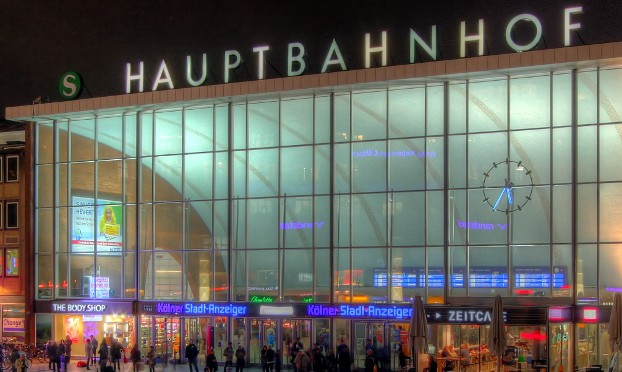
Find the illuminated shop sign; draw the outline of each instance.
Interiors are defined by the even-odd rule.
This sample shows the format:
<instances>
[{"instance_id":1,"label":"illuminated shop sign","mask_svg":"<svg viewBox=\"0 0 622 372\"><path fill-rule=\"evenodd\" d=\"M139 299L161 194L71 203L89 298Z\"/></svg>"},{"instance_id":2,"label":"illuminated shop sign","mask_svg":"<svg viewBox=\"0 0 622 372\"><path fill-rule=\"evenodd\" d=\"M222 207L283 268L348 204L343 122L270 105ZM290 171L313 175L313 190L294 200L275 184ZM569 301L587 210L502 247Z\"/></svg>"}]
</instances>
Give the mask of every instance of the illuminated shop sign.
<instances>
[{"instance_id":1,"label":"illuminated shop sign","mask_svg":"<svg viewBox=\"0 0 622 372\"><path fill-rule=\"evenodd\" d=\"M40 313L77 314L132 314L134 311L133 302L117 302L111 301L107 302L99 301L77 301L35 301L35 312Z\"/></svg>"},{"instance_id":2,"label":"illuminated shop sign","mask_svg":"<svg viewBox=\"0 0 622 372\"><path fill-rule=\"evenodd\" d=\"M269 296L260 296L254 295L250 297L250 302L257 303L271 303L275 302L275 297Z\"/></svg>"},{"instance_id":3,"label":"illuminated shop sign","mask_svg":"<svg viewBox=\"0 0 622 372\"><path fill-rule=\"evenodd\" d=\"M316 317L332 317L355 318L381 318L385 319L389 318L404 319L412 317L413 310L412 306L378 305L341 305L337 306L323 305L308 305L306 315Z\"/></svg>"},{"instance_id":4,"label":"illuminated shop sign","mask_svg":"<svg viewBox=\"0 0 622 372\"><path fill-rule=\"evenodd\" d=\"M5 317L4 319L3 317L2 330L4 332L24 332L25 328L25 318L9 318Z\"/></svg>"},{"instance_id":5,"label":"illuminated shop sign","mask_svg":"<svg viewBox=\"0 0 622 372\"><path fill-rule=\"evenodd\" d=\"M280 230L294 230L315 229L313 228L319 229L323 227L325 223L324 221L312 222L307 222L295 221L297 222L292 222L280 223L279 226Z\"/></svg>"},{"instance_id":6,"label":"illuminated shop sign","mask_svg":"<svg viewBox=\"0 0 622 372\"><path fill-rule=\"evenodd\" d=\"M456 222L456 226L460 229L493 231L498 230L505 231L509 224L496 224L483 222L473 221L463 221L459 219Z\"/></svg>"},{"instance_id":7,"label":"illuminated shop sign","mask_svg":"<svg viewBox=\"0 0 622 372\"><path fill-rule=\"evenodd\" d=\"M216 304L212 303L208 304L204 303L179 303L157 303L155 306L155 313L162 314L181 314L204 315L217 315L244 316L248 314L248 306L244 305L228 304ZM152 310L151 308L147 308L144 310Z\"/></svg>"},{"instance_id":8,"label":"illuminated shop sign","mask_svg":"<svg viewBox=\"0 0 622 372\"><path fill-rule=\"evenodd\" d=\"M388 157L397 158L401 157L404 158L436 158L436 151L422 151L412 150L390 151L389 152L375 149L365 149L367 150L356 151L352 151L352 157L356 158L379 157L384 158Z\"/></svg>"},{"instance_id":9,"label":"illuminated shop sign","mask_svg":"<svg viewBox=\"0 0 622 372\"><path fill-rule=\"evenodd\" d=\"M365 33L361 38L364 49L358 58L345 58L341 50L352 50L357 48L333 37L329 46L317 54L318 68L321 64L320 73L336 71L344 71L361 66L366 69L372 67L372 60L378 60L378 64L383 67L389 64L388 56L398 54L408 55L408 62L412 63L421 58L419 54L424 54L429 60L437 60L440 54L439 39L446 28L440 27L437 34L437 24L413 28L401 29L398 35L390 34L385 29L375 34ZM453 37L459 40L457 47L450 55L455 55L460 58L466 57L468 48L473 47L477 56L485 55L484 45L491 43L486 37L492 34L499 39L503 38L510 51L521 52L533 49L544 39L542 21L533 14L524 13L514 15L499 29L490 30L482 17L475 22L457 21ZM287 50L287 57L283 56L282 70L287 77L302 75L308 68L307 64L310 59L304 44L299 41L294 41L284 46L274 47L266 43L253 46L250 50L242 51L235 49L226 50L220 55L210 54L210 59L215 58L222 64L222 69L215 80L229 84L236 69L253 64L251 68L257 80L265 80L270 55L278 49ZM199 59L188 54L179 64L183 66L183 82L173 78L177 74L171 74L170 61L162 60L158 66L145 66L144 61L136 61L125 64L125 93L144 92L146 88L155 91L161 89L174 89L181 86L200 86L205 84L213 68L208 68L208 53L202 53ZM573 6L559 11L556 16L562 23L563 32L558 32L563 38L563 46L571 46L571 35L581 30L580 15L583 11L583 6ZM533 30L529 40L516 40L514 30L519 27ZM407 36L407 43L389 43L389 39L394 40ZM253 62L243 59L243 55L252 55ZM145 88L145 81L153 82L150 87ZM158 71L153 75L147 75L145 71ZM417 21L414 17L412 23Z\"/></svg>"}]
</instances>

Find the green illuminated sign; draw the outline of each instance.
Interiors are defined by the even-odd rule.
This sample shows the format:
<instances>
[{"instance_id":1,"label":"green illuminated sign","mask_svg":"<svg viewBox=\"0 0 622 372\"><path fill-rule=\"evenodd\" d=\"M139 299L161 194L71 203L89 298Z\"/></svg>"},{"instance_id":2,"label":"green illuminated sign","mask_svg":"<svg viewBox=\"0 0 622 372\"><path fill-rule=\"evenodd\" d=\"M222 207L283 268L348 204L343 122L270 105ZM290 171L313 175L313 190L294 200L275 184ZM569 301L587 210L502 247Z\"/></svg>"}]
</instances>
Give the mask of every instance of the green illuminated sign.
<instances>
[{"instance_id":1,"label":"green illuminated sign","mask_svg":"<svg viewBox=\"0 0 622 372\"><path fill-rule=\"evenodd\" d=\"M67 71L61 78L58 85L58 90L61 97L66 100L72 100L78 97L82 91L83 85L82 79L80 75L76 72L72 71Z\"/></svg>"},{"instance_id":2,"label":"green illuminated sign","mask_svg":"<svg viewBox=\"0 0 622 372\"><path fill-rule=\"evenodd\" d=\"M257 296L255 295L250 297L250 302L257 303L270 303L275 302L275 298L270 296Z\"/></svg>"}]
</instances>

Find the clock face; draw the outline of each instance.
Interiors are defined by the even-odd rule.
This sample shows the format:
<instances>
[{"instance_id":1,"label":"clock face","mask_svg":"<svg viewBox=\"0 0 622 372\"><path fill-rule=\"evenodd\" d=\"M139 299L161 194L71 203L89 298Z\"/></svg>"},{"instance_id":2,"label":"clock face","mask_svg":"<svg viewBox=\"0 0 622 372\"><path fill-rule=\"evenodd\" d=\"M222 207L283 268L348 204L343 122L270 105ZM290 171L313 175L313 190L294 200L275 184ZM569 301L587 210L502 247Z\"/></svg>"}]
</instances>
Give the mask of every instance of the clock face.
<instances>
[{"instance_id":1,"label":"clock face","mask_svg":"<svg viewBox=\"0 0 622 372\"><path fill-rule=\"evenodd\" d=\"M532 171L526 168L522 162L507 159L500 162L494 162L490 169L484 173L483 188L484 202L490 207L492 211L499 211L507 213L522 210L527 203L531 200L534 184L533 185Z\"/></svg>"}]
</instances>

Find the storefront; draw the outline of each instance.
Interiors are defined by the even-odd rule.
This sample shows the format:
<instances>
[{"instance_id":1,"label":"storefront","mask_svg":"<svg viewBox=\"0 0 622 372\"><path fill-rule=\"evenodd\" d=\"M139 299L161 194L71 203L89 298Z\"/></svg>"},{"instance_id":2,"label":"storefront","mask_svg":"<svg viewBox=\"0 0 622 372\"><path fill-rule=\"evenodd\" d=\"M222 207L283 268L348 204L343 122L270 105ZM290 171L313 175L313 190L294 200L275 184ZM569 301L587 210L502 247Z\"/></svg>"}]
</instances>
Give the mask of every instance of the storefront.
<instances>
[{"instance_id":1,"label":"storefront","mask_svg":"<svg viewBox=\"0 0 622 372\"><path fill-rule=\"evenodd\" d=\"M133 302L95 301L35 301L37 343L41 344L50 340L58 341L69 337L73 344L72 355L79 356L84 356L84 344L92 335L101 343L104 339L109 345L115 338L125 347L134 344L136 339L136 326Z\"/></svg>"}]
</instances>

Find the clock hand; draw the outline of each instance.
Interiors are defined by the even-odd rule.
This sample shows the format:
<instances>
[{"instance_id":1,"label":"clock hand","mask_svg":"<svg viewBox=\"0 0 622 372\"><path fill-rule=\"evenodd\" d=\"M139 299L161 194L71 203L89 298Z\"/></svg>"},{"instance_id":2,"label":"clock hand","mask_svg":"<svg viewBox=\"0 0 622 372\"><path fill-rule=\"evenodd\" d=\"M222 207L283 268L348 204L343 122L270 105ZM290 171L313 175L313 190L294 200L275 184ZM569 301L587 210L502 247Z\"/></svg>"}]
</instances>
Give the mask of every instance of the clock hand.
<instances>
[{"instance_id":1,"label":"clock hand","mask_svg":"<svg viewBox=\"0 0 622 372\"><path fill-rule=\"evenodd\" d=\"M507 189L508 188L504 187L499 196L493 207L492 206L493 211L495 211L502 198L504 194L507 190Z\"/></svg>"},{"instance_id":2,"label":"clock hand","mask_svg":"<svg viewBox=\"0 0 622 372\"><path fill-rule=\"evenodd\" d=\"M511 187L511 183L509 186L506 186L507 192L508 204L511 205L513 204L513 195Z\"/></svg>"}]
</instances>

